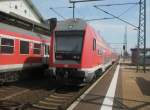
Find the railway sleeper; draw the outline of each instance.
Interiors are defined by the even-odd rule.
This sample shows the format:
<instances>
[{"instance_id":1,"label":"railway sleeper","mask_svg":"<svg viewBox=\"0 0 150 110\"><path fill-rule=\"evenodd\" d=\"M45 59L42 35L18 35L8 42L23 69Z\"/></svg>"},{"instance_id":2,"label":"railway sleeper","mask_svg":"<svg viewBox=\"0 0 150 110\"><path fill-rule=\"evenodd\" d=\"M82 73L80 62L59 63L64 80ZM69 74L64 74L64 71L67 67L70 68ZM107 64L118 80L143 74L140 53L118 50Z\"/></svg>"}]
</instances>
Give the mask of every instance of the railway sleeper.
<instances>
[{"instance_id":1,"label":"railway sleeper","mask_svg":"<svg viewBox=\"0 0 150 110\"><path fill-rule=\"evenodd\" d=\"M58 107L56 106L49 106L45 105L47 106L44 105L34 104L33 107L41 109L52 110L58 110Z\"/></svg>"},{"instance_id":2,"label":"railway sleeper","mask_svg":"<svg viewBox=\"0 0 150 110\"><path fill-rule=\"evenodd\" d=\"M47 98L44 100L57 103L59 103L66 101L62 99L63 100L51 98Z\"/></svg>"},{"instance_id":3,"label":"railway sleeper","mask_svg":"<svg viewBox=\"0 0 150 110\"><path fill-rule=\"evenodd\" d=\"M23 104L21 104L17 102L8 101L4 100L1 100L0 103L0 109L5 110L23 110L29 107L31 107L31 104L27 103Z\"/></svg>"},{"instance_id":4,"label":"railway sleeper","mask_svg":"<svg viewBox=\"0 0 150 110\"><path fill-rule=\"evenodd\" d=\"M74 94L63 94L55 93L46 98L40 101L36 104L33 105L33 107L45 109L51 109L58 110L60 108L62 108L60 107L64 105L64 103L65 103L74 96L72 95Z\"/></svg>"}]
</instances>

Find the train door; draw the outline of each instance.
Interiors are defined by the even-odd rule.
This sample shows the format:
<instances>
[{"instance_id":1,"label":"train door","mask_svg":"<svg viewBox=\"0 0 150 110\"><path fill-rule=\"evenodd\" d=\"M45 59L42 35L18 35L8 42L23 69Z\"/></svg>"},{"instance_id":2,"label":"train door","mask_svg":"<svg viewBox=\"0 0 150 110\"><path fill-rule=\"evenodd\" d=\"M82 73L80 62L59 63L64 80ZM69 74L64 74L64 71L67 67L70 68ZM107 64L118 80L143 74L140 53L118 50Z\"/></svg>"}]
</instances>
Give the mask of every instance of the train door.
<instances>
[{"instance_id":1,"label":"train door","mask_svg":"<svg viewBox=\"0 0 150 110\"><path fill-rule=\"evenodd\" d=\"M48 65L49 61L49 45L48 44L44 44L44 52L43 63L46 65Z\"/></svg>"}]
</instances>

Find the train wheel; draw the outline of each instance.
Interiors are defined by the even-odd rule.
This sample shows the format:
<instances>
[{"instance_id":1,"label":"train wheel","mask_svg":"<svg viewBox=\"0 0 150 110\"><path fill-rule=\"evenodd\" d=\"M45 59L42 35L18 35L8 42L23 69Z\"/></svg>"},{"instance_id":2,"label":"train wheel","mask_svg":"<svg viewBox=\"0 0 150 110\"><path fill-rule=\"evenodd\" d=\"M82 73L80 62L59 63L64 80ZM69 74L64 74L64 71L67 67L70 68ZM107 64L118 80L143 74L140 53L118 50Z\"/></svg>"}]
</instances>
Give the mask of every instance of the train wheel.
<instances>
[{"instance_id":1,"label":"train wheel","mask_svg":"<svg viewBox=\"0 0 150 110\"><path fill-rule=\"evenodd\" d=\"M56 75L56 82L59 86L61 84L62 80L62 78L58 75Z\"/></svg>"},{"instance_id":2,"label":"train wheel","mask_svg":"<svg viewBox=\"0 0 150 110\"><path fill-rule=\"evenodd\" d=\"M4 85L4 81L0 81L0 86L3 86Z\"/></svg>"}]
</instances>

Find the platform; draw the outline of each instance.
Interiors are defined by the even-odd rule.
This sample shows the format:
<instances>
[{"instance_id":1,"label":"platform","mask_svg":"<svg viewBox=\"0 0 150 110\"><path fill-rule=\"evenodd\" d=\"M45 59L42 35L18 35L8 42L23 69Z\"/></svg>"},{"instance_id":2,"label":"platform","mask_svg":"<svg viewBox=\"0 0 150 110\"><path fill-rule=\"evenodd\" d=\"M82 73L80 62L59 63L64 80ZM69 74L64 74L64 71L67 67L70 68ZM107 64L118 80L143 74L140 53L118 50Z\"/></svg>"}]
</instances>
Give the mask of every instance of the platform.
<instances>
[{"instance_id":1,"label":"platform","mask_svg":"<svg viewBox=\"0 0 150 110\"><path fill-rule=\"evenodd\" d=\"M84 94L67 109L69 110L118 110L122 109L129 110L127 109L136 110L150 110L150 69L147 70L145 74L141 69L139 72L136 72L136 66L132 66L130 63L130 61L125 61L125 63L122 59L121 61L118 68L119 68L118 74L116 73L116 69L113 73L109 73L105 75L101 78L97 82L91 89L91 90L86 91L85 94Z\"/></svg>"}]
</instances>

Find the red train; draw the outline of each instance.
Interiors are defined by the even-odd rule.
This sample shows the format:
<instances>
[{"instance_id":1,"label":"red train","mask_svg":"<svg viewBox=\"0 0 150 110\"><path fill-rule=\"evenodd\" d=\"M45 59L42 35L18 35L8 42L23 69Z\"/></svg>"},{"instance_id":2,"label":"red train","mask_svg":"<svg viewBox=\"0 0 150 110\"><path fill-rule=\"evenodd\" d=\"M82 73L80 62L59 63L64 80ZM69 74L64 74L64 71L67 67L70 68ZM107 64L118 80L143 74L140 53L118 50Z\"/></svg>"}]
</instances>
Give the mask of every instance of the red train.
<instances>
[{"instance_id":1,"label":"red train","mask_svg":"<svg viewBox=\"0 0 150 110\"><path fill-rule=\"evenodd\" d=\"M44 25L41 25L27 19L17 17L13 15L9 15L2 12L0 12L0 82L11 82L17 80L20 74L25 72L27 70L40 69L46 67L47 64L48 66L49 54L50 36L49 38L50 33L49 28ZM28 72L24 73L27 74L27 73Z\"/></svg>"},{"instance_id":2,"label":"red train","mask_svg":"<svg viewBox=\"0 0 150 110\"><path fill-rule=\"evenodd\" d=\"M58 22L55 31L54 31L51 39L50 58L50 66L49 68L51 75L56 77L56 79L66 79L70 82L72 83L76 83L89 82L90 81L96 76L103 71L110 65L115 61L113 53L111 49L104 41L95 31L88 23L81 19L69 19L64 21Z\"/></svg>"}]
</instances>

